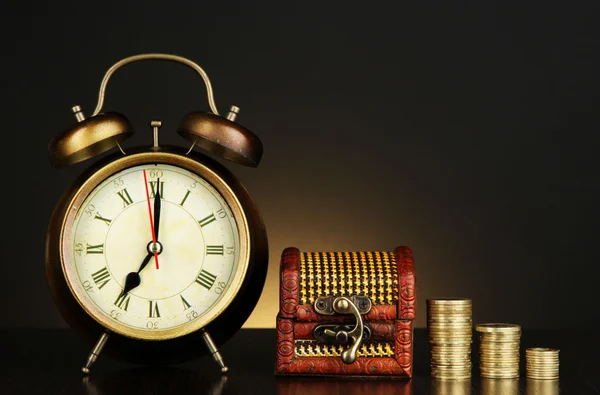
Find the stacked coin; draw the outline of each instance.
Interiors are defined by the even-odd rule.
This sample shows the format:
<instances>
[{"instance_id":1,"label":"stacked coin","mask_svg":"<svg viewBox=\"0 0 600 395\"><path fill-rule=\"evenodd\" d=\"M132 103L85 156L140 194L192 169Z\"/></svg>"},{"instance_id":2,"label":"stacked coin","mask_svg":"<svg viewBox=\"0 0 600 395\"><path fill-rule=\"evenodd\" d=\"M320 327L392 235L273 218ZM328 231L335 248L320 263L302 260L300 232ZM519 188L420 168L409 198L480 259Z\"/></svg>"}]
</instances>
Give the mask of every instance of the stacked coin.
<instances>
[{"instance_id":1,"label":"stacked coin","mask_svg":"<svg viewBox=\"0 0 600 395\"><path fill-rule=\"evenodd\" d=\"M521 329L519 325L498 323L477 324L475 328L480 335L480 346L479 350L480 362L480 371L481 377L490 378L519 378L520 345Z\"/></svg>"},{"instance_id":2,"label":"stacked coin","mask_svg":"<svg viewBox=\"0 0 600 395\"><path fill-rule=\"evenodd\" d=\"M536 379L555 380L559 378L559 349L541 348L528 348L526 351L526 377L530 379Z\"/></svg>"},{"instance_id":3,"label":"stacked coin","mask_svg":"<svg viewBox=\"0 0 600 395\"><path fill-rule=\"evenodd\" d=\"M471 377L472 314L472 299L455 299L445 298L443 299L427 299L427 305L428 335L430 346L431 377L439 379L466 379Z\"/></svg>"}]
</instances>

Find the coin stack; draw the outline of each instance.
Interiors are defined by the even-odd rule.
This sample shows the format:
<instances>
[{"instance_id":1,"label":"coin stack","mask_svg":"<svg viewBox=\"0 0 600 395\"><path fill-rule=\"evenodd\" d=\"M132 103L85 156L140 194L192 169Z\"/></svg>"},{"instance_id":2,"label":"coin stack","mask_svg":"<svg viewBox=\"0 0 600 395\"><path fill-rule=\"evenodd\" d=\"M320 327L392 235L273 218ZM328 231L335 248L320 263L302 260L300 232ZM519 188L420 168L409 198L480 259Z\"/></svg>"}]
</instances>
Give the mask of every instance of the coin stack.
<instances>
[{"instance_id":1,"label":"coin stack","mask_svg":"<svg viewBox=\"0 0 600 395\"><path fill-rule=\"evenodd\" d=\"M487 323L476 325L475 329L480 335L480 347L479 351L480 361L480 376L486 378L519 378L520 345L521 329L519 325L499 323Z\"/></svg>"},{"instance_id":2,"label":"coin stack","mask_svg":"<svg viewBox=\"0 0 600 395\"><path fill-rule=\"evenodd\" d=\"M467 379L471 377L472 314L472 299L443 298L445 299L427 299L428 336L430 348L431 377L438 379Z\"/></svg>"},{"instance_id":3,"label":"coin stack","mask_svg":"<svg viewBox=\"0 0 600 395\"><path fill-rule=\"evenodd\" d=\"M545 380L555 380L559 378L559 349L541 348L528 348L526 351L526 377L530 379Z\"/></svg>"}]
</instances>

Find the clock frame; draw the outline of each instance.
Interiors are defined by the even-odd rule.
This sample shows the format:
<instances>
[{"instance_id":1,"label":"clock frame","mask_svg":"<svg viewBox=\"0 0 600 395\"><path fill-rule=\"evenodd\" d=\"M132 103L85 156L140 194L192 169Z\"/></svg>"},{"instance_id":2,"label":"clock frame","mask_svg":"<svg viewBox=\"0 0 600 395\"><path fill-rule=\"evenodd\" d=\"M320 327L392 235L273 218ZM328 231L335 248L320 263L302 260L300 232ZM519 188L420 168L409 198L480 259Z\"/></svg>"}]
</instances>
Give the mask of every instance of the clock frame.
<instances>
[{"instance_id":1,"label":"clock frame","mask_svg":"<svg viewBox=\"0 0 600 395\"><path fill-rule=\"evenodd\" d=\"M91 344L108 330L111 335L102 352L119 359L142 364L166 364L183 362L209 353L209 349L205 346L201 329L208 331L217 347L224 343L240 329L258 302L266 277L268 258L268 245L266 231L261 217L247 190L232 173L218 162L206 156L177 147L160 147L128 149L127 156L117 153L109 156L88 168L65 192L53 212L48 229L46 244L46 270L52 295L59 310L67 322ZM213 320L208 323L191 327L175 328L165 331L151 340L142 340L126 330L113 333L111 324L97 318L103 315L90 310L80 303L76 292L67 280L64 269L64 254L68 245L64 241L67 219L76 214L78 205L99 182L120 170L145 163L149 164L162 163L178 166L197 174L211 184L222 195L232 211L240 232L240 259L248 263L244 271L236 274L230 286L231 296L229 305L219 302Z\"/></svg>"}]
</instances>

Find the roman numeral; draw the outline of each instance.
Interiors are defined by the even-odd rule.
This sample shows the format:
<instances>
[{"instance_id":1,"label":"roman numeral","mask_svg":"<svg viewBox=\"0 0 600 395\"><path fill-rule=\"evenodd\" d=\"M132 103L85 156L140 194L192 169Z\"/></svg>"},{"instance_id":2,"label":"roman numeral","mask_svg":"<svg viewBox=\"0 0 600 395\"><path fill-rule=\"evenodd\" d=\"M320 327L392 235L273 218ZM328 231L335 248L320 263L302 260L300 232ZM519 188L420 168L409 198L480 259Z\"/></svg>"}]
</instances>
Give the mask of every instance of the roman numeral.
<instances>
[{"instance_id":1,"label":"roman numeral","mask_svg":"<svg viewBox=\"0 0 600 395\"><path fill-rule=\"evenodd\" d=\"M103 221L109 227L112 221L112 220L102 217L99 212L98 212L94 218Z\"/></svg>"},{"instance_id":2,"label":"roman numeral","mask_svg":"<svg viewBox=\"0 0 600 395\"><path fill-rule=\"evenodd\" d=\"M86 254L103 254L103 252L104 244L94 245L89 245L87 242L86 244Z\"/></svg>"},{"instance_id":3,"label":"roman numeral","mask_svg":"<svg viewBox=\"0 0 600 395\"><path fill-rule=\"evenodd\" d=\"M106 266L98 271L92 274L92 278L94 282L98 287L100 289L101 289L110 281L111 277Z\"/></svg>"},{"instance_id":4,"label":"roman numeral","mask_svg":"<svg viewBox=\"0 0 600 395\"><path fill-rule=\"evenodd\" d=\"M133 201L128 192L126 188L125 188L118 192L117 191L117 195L123 200L124 208L133 203Z\"/></svg>"},{"instance_id":5,"label":"roman numeral","mask_svg":"<svg viewBox=\"0 0 600 395\"><path fill-rule=\"evenodd\" d=\"M157 188L158 186L158 190L160 194L160 197L164 199L164 181L150 181L151 191L151 198L154 198L156 194Z\"/></svg>"},{"instance_id":6,"label":"roman numeral","mask_svg":"<svg viewBox=\"0 0 600 395\"><path fill-rule=\"evenodd\" d=\"M215 214L210 214L210 215L198 221L201 227L203 227L217 220L214 215Z\"/></svg>"},{"instance_id":7,"label":"roman numeral","mask_svg":"<svg viewBox=\"0 0 600 395\"><path fill-rule=\"evenodd\" d=\"M180 204L182 207L183 205L190 194L190 190L187 190L187 191Z\"/></svg>"},{"instance_id":8,"label":"roman numeral","mask_svg":"<svg viewBox=\"0 0 600 395\"><path fill-rule=\"evenodd\" d=\"M207 245L206 248L206 255L224 255L224 246L222 245Z\"/></svg>"},{"instance_id":9,"label":"roman numeral","mask_svg":"<svg viewBox=\"0 0 600 395\"><path fill-rule=\"evenodd\" d=\"M130 295L128 294L124 295L120 295L114 303L114 305L123 310L126 311L128 307L130 299Z\"/></svg>"},{"instance_id":10,"label":"roman numeral","mask_svg":"<svg viewBox=\"0 0 600 395\"><path fill-rule=\"evenodd\" d=\"M210 290L214 283L217 277L211 273L204 270L202 270L198 276L196 280L197 283L208 290Z\"/></svg>"},{"instance_id":11,"label":"roman numeral","mask_svg":"<svg viewBox=\"0 0 600 395\"><path fill-rule=\"evenodd\" d=\"M185 310L191 307L191 306L183 296L183 295L180 294L181 301L183 305L184 309Z\"/></svg>"},{"instance_id":12,"label":"roman numeral","mask_svg":"<svg viewBox=\"0 0 600 395\"><path fill-rule=\"evenodd\" d=\"M160 318L160 314L157 302L155 301L149 300L149 318Z\"/></svg>"}]
</instances>

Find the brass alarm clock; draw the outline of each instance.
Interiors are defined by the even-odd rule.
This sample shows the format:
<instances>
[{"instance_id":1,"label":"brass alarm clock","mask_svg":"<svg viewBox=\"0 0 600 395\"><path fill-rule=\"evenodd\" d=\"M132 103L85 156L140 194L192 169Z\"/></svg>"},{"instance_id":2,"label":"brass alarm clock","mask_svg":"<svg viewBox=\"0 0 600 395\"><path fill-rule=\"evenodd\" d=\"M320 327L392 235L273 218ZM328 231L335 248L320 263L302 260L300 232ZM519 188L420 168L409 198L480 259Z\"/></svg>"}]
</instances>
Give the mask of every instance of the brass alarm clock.
<instances>
[{"instance_id":1,"label":"brass alarm clock","mask_svg":"<svg viewBox=\"0 0 600 395\"><path fill-rule=\"evenodd\" d=\"M187 58L169 54L142 54L126 58L114 64L106 73L101 83L97 107L91 117L86 118L79 106L73 108L78 124L52 139L49 145L49 159L54 167L63 167L86 160L112 149L116 151L89 167L65 192L53 212L48 229L46 245L46 271L54 300L65 320L94 346L82 370L86 374L101 352L126 361L145 364L177 363L211 353L224 372L228 370L217 348L240 329L256 305L265 281L268 261L268 247L266 231L259 212L246 189L226 167L204 154L194 151L194 147L239 164L256 167L262 157L262 144L257 136L235 122L239 108L232 106L227 116L220 116L215 105L210 80L202 68ZM176 131L191 143L189 147L162 146L159 142L160 120L151 121L153 135L147 147L126 148L121 144L133 134L133 128L125 116L115 112L102 113L105 89L112 74L123 65L146 60L158 60L178 62L191 67L202 77L207 89L210 112L193 112L185 116Z\"/></svg>"}]
</instances>

